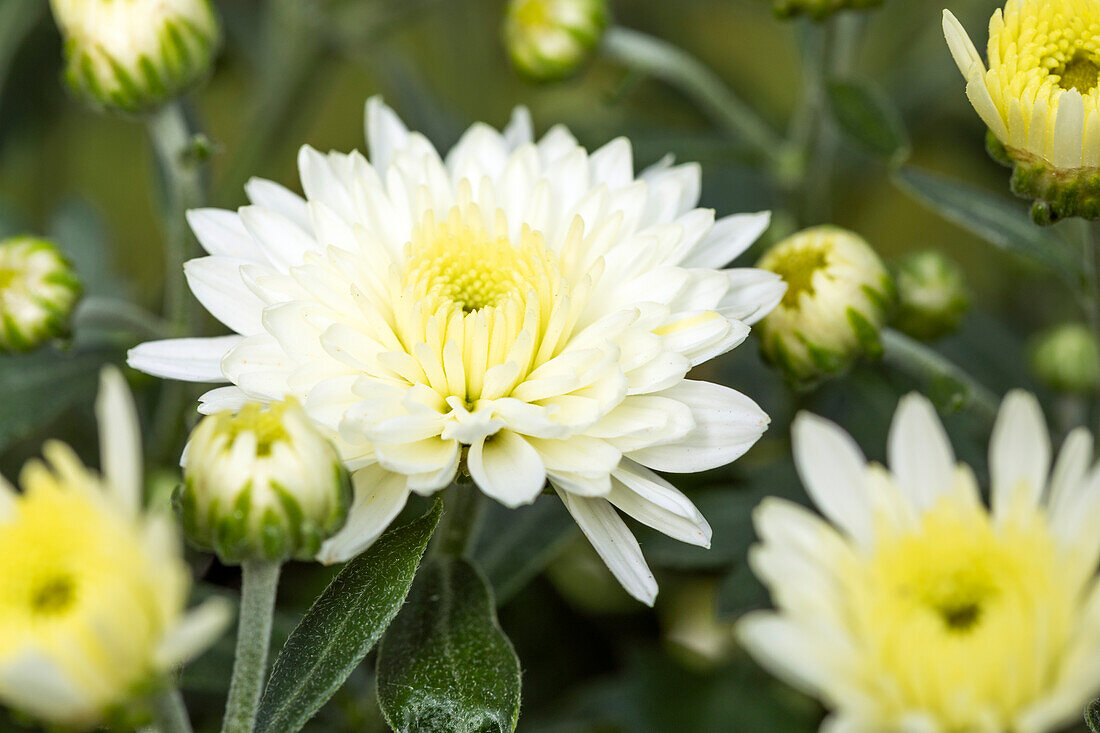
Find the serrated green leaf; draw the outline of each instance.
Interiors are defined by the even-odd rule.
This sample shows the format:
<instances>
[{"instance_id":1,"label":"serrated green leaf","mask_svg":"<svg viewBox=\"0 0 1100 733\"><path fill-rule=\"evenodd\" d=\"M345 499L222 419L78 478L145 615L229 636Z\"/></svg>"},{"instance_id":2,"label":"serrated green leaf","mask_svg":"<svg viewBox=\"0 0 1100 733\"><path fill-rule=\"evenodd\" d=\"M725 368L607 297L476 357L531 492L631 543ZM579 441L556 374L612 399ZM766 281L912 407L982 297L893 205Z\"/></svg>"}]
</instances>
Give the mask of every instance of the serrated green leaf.
<instances>
[{"instance_id":1,"label":"serrated green leaf","mask_svg":"<svg viewBox=\"0 0 1100 733\"><path fill-rule=\"evenodd\" d=\"M510 733L517 725L520 701L520 665L513 648L497 622L491 590L483 575L466 560L449 556L435 557L417 577L407 603L382 640L378 657L378 694L385 720L399 733Z\"/></svg>"},{"instance_id":2,"label":"serrated green leaf","mask_svg":"<svg viewBox=\"0 0 1100 733\"><path fill-rule=\"evenodd\" d=\"M349 562L317 600L288 639L276 661L261 703L256 730L260 733L292 733L299 730L337 691L374 645L398 612L408 593L422 556L441 515L442 505L438 500L425 515L406 525L388 531L365 552Z\"/></svg>"},{"instance_id":3,"label":"serrated green leaf","mask_svg":"<svg viewBox=\"0 0 1100 733\"><path fill-rule=\"evenodd\" d=\"M826 94L833 117L842 131L869 152L892 163L900 162L908 155L910 144L901 116L885 96L865 82L849 79L834 79L826 82Z\"/></svg>"},{"instance_id":4,"label":"serrated green leaf","mask_svg":"<svg viewBox=\"0 0 1100 733\"><path fill-rule=\"evenodd\" d=\"M1086 722L1089 728L1092 733L1100 733L1100 700L1093 700L1086 708L1084 713Z\"/></svg>"},{"instance_id":5,"label":"serrated green leaf","mask_svg":"<svg viewBox=\"0 0 1100 733\"><path fill-rule=\"evenodd\" d=\"M113 351L101 349L69 354L47 349L30 354L0 357L0 395L5 396L0 402L0 450L9 442L50 421L67 408L95 394L99 368L115 356Z\"/></svg>"},{"instance_id":6,"label":"serrated green leaf","mask_svg":"<svg viewBox=\"0 0 1100 733\"><path fill-rule=\"evenodd\" d=\"M1001 249L1032 261L1065 280L1076 289L1083 285L1083 272L1069 245L1049 230L1038 227L1031 220L1024 208L1012 200L969 185L907 167L896 173L895 181L901 189L943 217Z\"/></svg>"},{"instance_id":7,"label":"serrated green leaf","mask_svg":"<svg viewBox=\"0 0 1100 733\"><path fill-rule=\"evenodd\" d=\"M473 556L491 584L497 604L502 604L518 591L559 554L576 532L576 524L557 497L543 495L532 505L515 509L509 509L494 502L486 511L485 524Z\"/></svg>"}]
</instances>

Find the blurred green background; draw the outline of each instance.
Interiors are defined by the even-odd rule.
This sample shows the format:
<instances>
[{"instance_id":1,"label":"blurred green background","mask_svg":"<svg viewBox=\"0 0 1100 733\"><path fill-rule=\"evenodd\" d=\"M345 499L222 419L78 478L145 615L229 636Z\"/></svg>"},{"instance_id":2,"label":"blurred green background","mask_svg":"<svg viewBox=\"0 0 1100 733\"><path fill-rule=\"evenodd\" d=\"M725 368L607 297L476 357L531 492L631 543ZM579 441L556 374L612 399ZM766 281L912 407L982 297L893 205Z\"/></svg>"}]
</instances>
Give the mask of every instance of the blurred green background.
<instances>
[{"instance_id":1,"label":"blurred green background","mask_svg":"<svg viewBox=\"0 0 1100 733\"><path fill-rule=\"evenodd\" d=\"M363 103L368 96L381 93L403 118L445 150L473 120L503 125L516 104L530 107L538 133L564 122L590 150L621 134L632 139L639 168L672 151L680 160L699 160L704 170L703 203L722 214L776 208L776 225L744 262L750 264L762 246L804 222L783 210L784 200L741 148L677 92L656 80L640 78L597 56L581 74L566 82L538 87L522 81L510 67L499 39L504 0L221 0L226 42L210 80L189 98L188 110L213 143L210 205L231 208L244 203L242 183L254 174L297 188L296 151L303 142L324 150L363 149ZM732 647L704 660L671 639L678 603L692 604L694 581L706 579L717 596L698 601L724 623L767 600L742 563L752 537L748 512L765 493L805 500L788 459L787 426L794 411L803 407L831 416L851 431L871 457L882 457L886 426L898 396L917 385L878 366L866 366L810 395L793 396L760 361L752 341L706 367L706 377L737 387L756 399L774 418L766 439L733 467L678 481L696 499L715 528L715 547L708 553L678 545L652 532L638 532L647 556L658 571L663 592L653 613L623 597L565 528L560 507L542 501L514 516L493 510L499 544L479 549L491 579L510 578L500 594L502 623L516 646L525 670L521 731L814 731L822 713L814 703L775 683ZM67 97L59 82L62 49L45 0L0 0L0 234L18 230L54 234L73 254L86 278L155 310L159 305L164 272L151 147L140 121L89 112ZM1073 304L1041 273L934 215L893 186L888 166L843 141L829 177L830 220L864 235L887 260L916 249L939 248L964 266L975 302L961 332L937 345L999 393L1016 385L1038 390L1023 371L1023 343L1032 331L1073 315ZM941 35L939 3L887 0L883 8L866 13L866 28L853 65L855 75L875 83L900 111L912 141L912 164L1007 195L1007 172L985 156L982 128ZM801 97L803 56L812 24L776 20L767 0L613 0L614 22L667 40L697 55L778 131L784 133ZM0 470L10 477L48 434L72 440L86 457L95 456L89 390L74 408L0 446ZM231 649L228 639L189 672L184 682L199 730L216 729ZM367 663L309 730L381 730ZM298 564L288 571L280 599L281 633L286 634L333 572ZM526 538L503 532L512 526L560 528L540 548L552 570L526 584L508 568ZM960 454L983 475L986 425L963 413L947 419ZM951 0L951 10L981 40L994 0ZM205 593L235 587L236 574L195 556ZM151 467L170 489L174 466L168 457ZM130 374L140 391L151 382Z\"/></svg>"}]
</instances>

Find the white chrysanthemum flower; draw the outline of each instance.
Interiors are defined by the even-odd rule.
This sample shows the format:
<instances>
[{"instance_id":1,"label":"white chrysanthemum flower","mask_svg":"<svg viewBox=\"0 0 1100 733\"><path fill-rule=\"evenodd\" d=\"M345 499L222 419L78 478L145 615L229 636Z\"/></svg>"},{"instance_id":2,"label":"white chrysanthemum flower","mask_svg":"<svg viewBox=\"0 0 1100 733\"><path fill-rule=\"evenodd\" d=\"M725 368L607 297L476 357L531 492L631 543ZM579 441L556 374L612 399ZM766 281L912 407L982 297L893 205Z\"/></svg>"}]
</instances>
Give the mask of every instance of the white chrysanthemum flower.
<instances>
[{"instance_id":1,"label":"white chrysanthemum flower","mask_svg":"<svg viewBox=\"0 0 1100 733\"><path fill-rule=\"evenodd\" d=\"M214 599L185 614L190 578L175 525L167 514L143 514L140 434L132 402L121 375L114 369L104 371L97 409L101 433L103 478L87 470L69 447L54 441L43 447L49 465L33 460L22 469L20 494L0 477L0 702L46 722L65 726L90 727L107 721L140 719L141 698L157 688L167 675L211 644L231 620L228 603Z\"/></svg>"},{"instance_id":2,"label":"white chrysanthemum flower","mask_svg":"<svg viewBox=\"0 0 1100 733\"><path fill-rule=\"evenodd\" d=\"M1092 438L1084 428L1071 432L1051 473L1051 442L1037 400L1017 391L1006 397L993 430L990 448L991 509L986 509L971 469L956 462L947 436L928 399L912 394L901 401L888 437L889 470L866 461L850 437L834 424L809 414L799 415L793 427L795 463L810 496L829 521L793 503L772 498L758 506L754 521L762 543L749 551L751 568L769 587L779 611L750 613L739 622L739 639L761 663L793 685L822 699L834 712L821 729L832 732L961 731L995 733L1043 733L1079 718L1084 703L1100 689L1100 589L1096 576L1100 537L1092 522L1100 505L1100 467L1092 467Z\"/></svg>"},{"instance_id":3,"label":"white chrysanthemum flower","mask_svg":"<svg viewBox=\"0 0 1100 733\"><path fill-rule=\"evenodd\" d=\"M320 558L328 563L352 557L372 542L403 507L410 490L426 495L450 484L463 463L482 491L510 507L532 502L548 479L601 555L631 594L651 603L657 587L633 536L614 508L687 543L709 544L710 527L689 500L653 471L694 472L726 464L744 453L764 432L769 419L749 398L729 388L684 378L691 367L735 347L783 295L779 276L753 269L718 270L741 252L767 227L768 214L736 215L715 223L713 210L698 209L700 167L662 163L634 177L630 143L620 138L589 155L562 126L534 143L529 116L521 109L503 134L481 124L473 126L444 160L423 136L408 131L391 110L375 98L367 104L367 136L372 158L302 149L299 160L305 199L269 181L253 180L247 187L253 203L237 212L193 211L189 221L210 256L187 263L189 287L206 308L239 335L148 343L130 352L133 367L168 378L232 382L203 396L201 411L214 412L256 400L297 399L334 440L354 478L356 498L345 528L323 546Z\"/></svg>"}]
</instances>

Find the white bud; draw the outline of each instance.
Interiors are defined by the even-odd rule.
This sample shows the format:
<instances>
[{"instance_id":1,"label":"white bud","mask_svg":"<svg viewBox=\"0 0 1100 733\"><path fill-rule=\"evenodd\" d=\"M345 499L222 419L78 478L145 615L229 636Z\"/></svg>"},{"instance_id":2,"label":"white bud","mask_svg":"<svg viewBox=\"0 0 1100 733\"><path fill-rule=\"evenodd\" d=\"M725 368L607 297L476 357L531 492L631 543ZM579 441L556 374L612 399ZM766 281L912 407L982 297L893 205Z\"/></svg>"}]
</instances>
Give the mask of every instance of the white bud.
<instances>
[{"instance_id":1,"label":"white bud","mask_svg":"<svg viewBox=\"0 0 1100 733\"><path fill-rule=\"evenodd\" d=\"M66 335L70 315L81 292L81 286L70 264L56 247L49 241L27 236L22 236L0 241L0 353L32 350L48 340Z\"/></svg>"},{"instance_id":2,"label":"white bud","mask_svg":"<svg viewBox=\"0 0 1100 733\"><path fill-rule=\"evenodd\" d=\"M505 46L518 72L536 81L549 81L564 78L575 72L587 59L599 41L608 23L608 12L605 0L512 0L507 9L504 30Z\"/></svg>"}]
</instances>

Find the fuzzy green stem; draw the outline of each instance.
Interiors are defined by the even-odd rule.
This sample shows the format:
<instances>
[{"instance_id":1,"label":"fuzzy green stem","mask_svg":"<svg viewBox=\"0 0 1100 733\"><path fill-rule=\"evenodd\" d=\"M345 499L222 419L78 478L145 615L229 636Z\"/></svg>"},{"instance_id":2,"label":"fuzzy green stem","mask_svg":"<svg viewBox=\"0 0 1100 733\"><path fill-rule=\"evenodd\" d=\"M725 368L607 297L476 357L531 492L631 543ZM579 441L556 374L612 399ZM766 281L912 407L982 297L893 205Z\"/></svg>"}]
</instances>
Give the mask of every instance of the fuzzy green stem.
<instances>
[{"instance_id":1,"label":"fuzzy green stem","mask_svg":"<svg viewBox=\"0 0 1100 733\"><path fill-rule=\"evenodd\" d=\"M678 89L692 100L710 117L733 137L747 144L778 173L785 169L787 158L783 141L754 111L731 91L717 74L685 51L665 41L631 29L612 27L604 33L601 49L606 57L632 70L657 78Z\"/></svg>"},{"instance_id":2,"label":"fuzzy green stem","mask_svg":"<svg viewBox=\"0 0 1100 733\"><path fill-rule=\"evenodd\" d=\"M234 664L222 733L252 733L266 676L273 616L281 564L277 562L256 560L242 562L242 581L241 604Z\"/></svg>"},{"instance_id":3,"label":"fuzzy green stem","mask_svg":"<svg viewBox=\"0 0 1100 733\"><path fill-rule=\"evenodd\" d=\"M882 329L881 338L884 354L883 358L886 363L920 381L926 382L935 392L937 387L948 389L955 400L953 407L970 410L992 424L996 416L1000 401L995 394L954 363L924 344L891 329Z\"/></svg>"},{"instance_id":4,"label":"fuzzy green stem","mask_svg":"<svg viewBox=\"0 0 1100 733\"><path fill-rule=\"evenodd\" d=\"M155 729L159 733L192 733L192 728L186 707L181 692L173 686L167 688L153 699L153 710Z\"/></svg>"},{"instance_id":5,"label":"fuzzy green stem","mask_svg":"<svg viewBox=\"0 0 1100 733\"><path fill-rule=\"evenodd\" d=\"M446 490L444 497L444 510L438 526L433 536L431 548L431 554L441 554L464 557L473 549L481 523L485 501L485 496L475 485L456 483Z\"/></svg>"}]
</instances>

